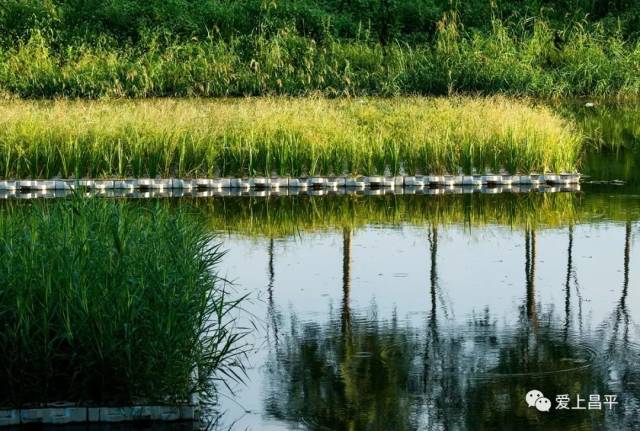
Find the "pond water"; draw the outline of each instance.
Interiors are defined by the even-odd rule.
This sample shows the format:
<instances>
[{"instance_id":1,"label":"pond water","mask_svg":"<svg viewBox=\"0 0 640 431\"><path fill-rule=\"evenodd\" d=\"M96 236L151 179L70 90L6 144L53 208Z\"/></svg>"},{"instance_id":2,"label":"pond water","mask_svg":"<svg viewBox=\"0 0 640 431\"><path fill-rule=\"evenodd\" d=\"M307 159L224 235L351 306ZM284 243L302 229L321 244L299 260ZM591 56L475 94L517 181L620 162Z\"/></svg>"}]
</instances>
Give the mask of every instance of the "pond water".
<instances>
[{"instance_id":1,"label":"pond water","mask_svg":"<svg viewBox=\"0 0 640 431\"><path fill-rule=\"evenodd\" d=\"M248 294L238 325L252 328L245 383L230 383L230 389L222 386L213 428L237 430L548 430L640 430L640 323L634 318L640 314L640 168L640 107L597 106L593 109L566 107L588 137L589 148L581 170L585 178L579 193L461 194L222 197L161 200L168 205L189 205L210 230L217 232L227 253L218 268L221 275L232 281L237 295ZM194 424L163 424L157 429L191 429Z\"/></svg>"},{"instance_id":2,"label":"pond water","mask_svg":"<svg viewBox=\"0 0 640 431\"><path fill-rule=\"evenodd\" d=\"M635 187L587 186L581 194L541 195L534 197L499 196L397 197L343 197L349 204L329 204L331 197L302 202L231 199L218 206L244 219L221 233L227 253L220 271L254 299L245 305L256 328L246 381L221 395L221 422L232 429L267 430L306 429L330 430L633 429L640 427L640 326L634 317L640 313L640 242L639 235L640 194ZM530 390L540 390L550 402L550 412L528 406L525 397ZM332 220L326 205L338 205L348 222ZM563 395L569 396L568 410L556 408ZM296 215L300 217L299 228L284 229L281 225L296 225ZM421 218L408 209L417 207ZM291 219L284 224L283 212Z\"/></svg>"}]
</instances>

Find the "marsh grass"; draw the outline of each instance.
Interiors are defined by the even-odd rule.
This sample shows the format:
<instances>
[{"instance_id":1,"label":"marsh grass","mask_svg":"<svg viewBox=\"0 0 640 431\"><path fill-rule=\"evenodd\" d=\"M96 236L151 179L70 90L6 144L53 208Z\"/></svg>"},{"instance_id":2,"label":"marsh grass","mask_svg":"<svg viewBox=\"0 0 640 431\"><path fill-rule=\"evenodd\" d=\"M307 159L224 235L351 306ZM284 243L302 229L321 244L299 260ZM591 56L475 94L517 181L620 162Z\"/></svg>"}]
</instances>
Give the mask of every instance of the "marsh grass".
<instances>
[{"instance_id":1,"label":"marsh grass","mask_svg":"<svg viewBox=\"0 0 640 431\"><path fill-rule=\"evenodd\" d=\"M331 99L315 98L262 98L209 100L83 101L30 102L14 101L0 103L0 174L1 178L104 177L193 177L277 175L409 174L464 173L505 170L512 173L522 172L573 171L577 169L580 141L571 124L543 107L503 97L481 98L453 98Z\"/></svg>"},{"instance_id":2,"label":"marsh grass","mask_svg":"<svg viewBox=\"0 0 640 431\"><path fill-rule=\"evenodd\" d=\"M28 205L6 204L0 212L0 355L0 406L18 406L60 401L122 405L149 402L174 404L189 402L191 394L199 393L205 399L215 396L215 386L221 379L238 378L243 372L241 357L244 351L243 331L235 327L234 316L240 299L232 299L214 271L222 255L216 240L184 211L169 211L160 207L143 208L120 202L79 198L74 200Z\"/></svg>"},{"instance_id":3,"label":"marsh grass","mask_svg":"<svg viewBox=\"0 0 640 431\"><path fill-rule=\"evenodd\" d=\"M276 27L236 32L222 38L213 31L206 36L178 37L167 33L147 31L133 42L115 42L104 34L90 37L80 35L61 41L45 27L38 26L0 46L0 92L12 97L49 98L157 97L302 95L349 96L444 95L456 93L502 94L553 97L587 95L640 95L639 43L604 23L585 25L579 21L554 24L541 17L505 21L495 18L486 20L481 31L465 28L456 12L448 12L432 23L434 33L419 43L396 38L383 43L364 32L352 38L318 37L300 32L299 25L281 23Z\"/></svg>"}]
</instances>

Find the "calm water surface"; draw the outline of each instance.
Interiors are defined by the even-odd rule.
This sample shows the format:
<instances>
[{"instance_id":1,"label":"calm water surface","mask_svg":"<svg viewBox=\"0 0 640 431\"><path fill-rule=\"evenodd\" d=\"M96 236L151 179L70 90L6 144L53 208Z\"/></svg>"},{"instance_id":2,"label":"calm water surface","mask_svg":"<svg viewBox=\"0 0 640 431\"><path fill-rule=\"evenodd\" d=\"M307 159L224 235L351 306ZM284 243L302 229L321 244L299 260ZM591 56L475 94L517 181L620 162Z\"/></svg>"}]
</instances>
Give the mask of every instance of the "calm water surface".
<instances>
[{"instance_id":1,"label":"calm water surface","mask_svg":"<svg viewBox=\"0 0 640 431\"><path fill-rule=\"evenodd\" d=\"M246 384L233 386L234 393L222 396L222 422L235 430L424 430L541 429L547 430L640 429L640 304L640 248L638 214L640 195L629 189L604 190L595 187L582 193L581 204L588 216L557 215L549 224L439 221L370 223L353 227L335 227L320 231L302 230L290 235L251 235L235 232L222 234L227 254L221 271L254 299L247 306L257 327ZM525 394L535 388L551 401L551 410L545 413L526 405ZM590 395L613 395L618 404L583 410L571 407L587 407ZM557 396L569 395L569 410L557 410ZM500 197L485 197L484 205L500 204Z\"/></svg>"}]
</instances>

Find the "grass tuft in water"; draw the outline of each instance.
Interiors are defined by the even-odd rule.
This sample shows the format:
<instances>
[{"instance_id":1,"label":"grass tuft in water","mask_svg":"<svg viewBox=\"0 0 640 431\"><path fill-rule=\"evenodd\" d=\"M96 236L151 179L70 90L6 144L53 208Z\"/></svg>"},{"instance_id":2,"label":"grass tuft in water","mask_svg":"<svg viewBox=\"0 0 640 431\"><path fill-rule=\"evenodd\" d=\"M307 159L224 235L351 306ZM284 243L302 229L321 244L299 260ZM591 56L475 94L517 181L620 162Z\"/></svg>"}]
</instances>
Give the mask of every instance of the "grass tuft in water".
<instances>
[{"instance_id":1,"label":"grass tuft in water","mask_svg":"<svg viewBox=\"0 0 640 431\"><path fill-rule=\"evenodd\" d=\"M186 403L195 392L206 398L215 397L215 383L224 378L238 378L243 370L240 360L244 351L243 332L235 327L233 315L239 303L227 294L220 279L213 272L222 255L216 240L183 211L172 213L160 207L143 209L129 204L95 199L87 200L78 198L70 201L5 206L0 214L0 352L2 358L0 370L0 406L18 406L60 401L124 405L134 403Z\"/></svg>"}]
</instances>

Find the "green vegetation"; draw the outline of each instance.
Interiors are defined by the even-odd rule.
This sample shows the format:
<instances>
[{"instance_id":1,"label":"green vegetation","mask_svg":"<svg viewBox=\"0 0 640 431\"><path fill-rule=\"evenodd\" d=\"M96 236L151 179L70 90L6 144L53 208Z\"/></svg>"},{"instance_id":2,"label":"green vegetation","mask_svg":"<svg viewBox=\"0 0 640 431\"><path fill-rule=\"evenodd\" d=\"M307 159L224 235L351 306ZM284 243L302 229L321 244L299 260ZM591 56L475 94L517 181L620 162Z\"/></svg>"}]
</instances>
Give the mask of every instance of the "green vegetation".
<instances>
[{"instance_id":1,"label":"green vegetation","mask_svg":"<svg viewBox=\"0 0 640 431\"><path fill-rule=\"evenodd\" d=\"M451 173L506 169L511 173L523 172L574 171L577 167L581 141L570 124L543 107L536 107L525 102L496 97L492 98L420 98L333 100L318 98L296 99L227 99L219 101L160 100L144 101L82 102L78 101L30 102L13 101L0 104L0 178L100 177L173 177L272 175L323 175L400 173Z\"/></svg>"},{"instance_id":2,"label":"green vegetation","mask_svg":"<svg viewBox=\"0 0 640 431\"><path fill-rule=\"evenodd\" d=\"M200 392L205 398L215 396L215 384L220 378L237 376L243 369L239 359L243 352L242 332L234 326L234 310L239 302L228 297L220 281L212 271L222 255L211 235L183 211L170 212L160 207L145 210L129 204L95 199L78 199L30 205L5 204L0 212L0 351L2 357L0 406L14 406L59 401L77 401L85 403L120 404L153 402L174 404L188 402L192 394Z\"/></svg>"},{"instance_id":3,"label":"green vegetation","mask_svg":"<svg viewBox=\"0 0 640 431\"><path fill-rule=\"evenodd\" d=\"M81 0L5 0L0 7L0 92L19 97L106 97L296 95L319 93L330 96L349 95L450 94L454 92L502 93L543 96L640 94L638 29L640 21L640 7L629 1L579 0L568 2L537 0L510 1L392 0L237 0L150 0Z\"/></svg>"}]
</instances>

